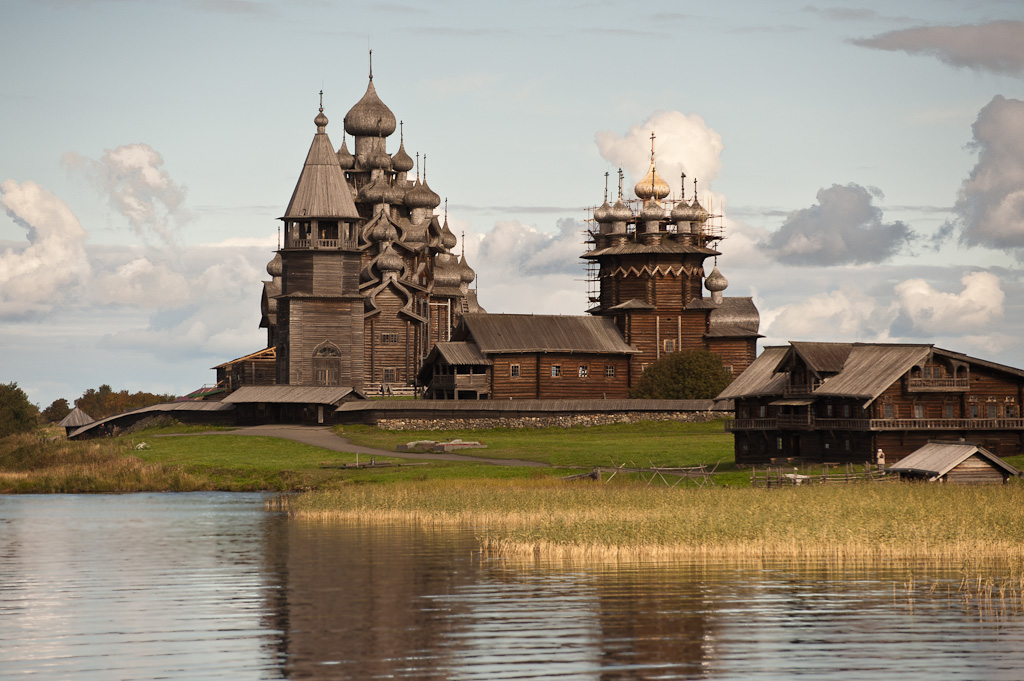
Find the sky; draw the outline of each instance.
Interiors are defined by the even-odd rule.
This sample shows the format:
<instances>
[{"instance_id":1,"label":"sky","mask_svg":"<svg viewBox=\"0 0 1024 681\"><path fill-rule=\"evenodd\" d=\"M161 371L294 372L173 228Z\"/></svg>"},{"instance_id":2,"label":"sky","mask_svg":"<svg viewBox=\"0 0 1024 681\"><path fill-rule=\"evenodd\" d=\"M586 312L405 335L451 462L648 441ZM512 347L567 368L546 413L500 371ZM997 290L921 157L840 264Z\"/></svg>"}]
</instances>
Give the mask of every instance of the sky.
<instances>
[{"instance_id":1,"label":"sky","mask_svg":"<svg viewBox=\"0 0 1024 681\"><path fill-rule=\"evenodd\" d=\"M420 169L447 204L449 222L478 277L479 301L489 312L581 314L588 308L582 254L586 211L604 200L605 174L624 169L627 194L647 169L653 130L659 172L679 194L681 172L698 181L700 201L721 214L725 232L717 264L730 283L726 295L753 297L761 313L763 346L795 340L925 343L1024 368L1024 4L1016 0L896 0L856 3L721 0L717 2L337 2L313 0L0 0L0 349L0 383L16 381L40 407L99 386L183 395L215 380L212 366L266 347L258 303L283 214L312 139L321 89L331 142L342 145L342 118L366 90L371 47L376 92L404 124L406 149L426 155Z\"/></svg>"}]
</instances>

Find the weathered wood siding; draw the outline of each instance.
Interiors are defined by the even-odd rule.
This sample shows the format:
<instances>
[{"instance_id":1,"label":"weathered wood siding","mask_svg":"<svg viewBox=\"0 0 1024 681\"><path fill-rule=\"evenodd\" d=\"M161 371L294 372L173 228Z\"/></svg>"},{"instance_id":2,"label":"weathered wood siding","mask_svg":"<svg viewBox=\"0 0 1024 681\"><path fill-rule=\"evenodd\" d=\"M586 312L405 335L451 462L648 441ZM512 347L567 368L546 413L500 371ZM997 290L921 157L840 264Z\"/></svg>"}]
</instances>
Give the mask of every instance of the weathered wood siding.
<instances>
[{"instance_id":1,"label":"weathered wood siding","mask_svg":"<svg viewBox=\"0 0 1024 681\"><path fill-rule=\"evenodd\" d=\"M284 299L287 322L287 331L279 341L278 351L279 367L283 364L287 367L284 381L279 370L278 382L293 385L314 385L316 379L313 369L313 354L317 347L325 341L332 343L341 350L339 384L359 388L363 387L363 345L362 300L317 299ZM285 353L281 352L281 342L286 344ZM295 333L298 328L302 333Z\"/></svg>"},{"instance_id":2,"label":"weathered wood siding","mask_svg":"<svg viewBox=\"0 0 1024 681\"><path fill-rule=\"evenodd\" d=\"M523 353L493 356L492 375L492 399L622 399L627 397L628 389L629 361L627 356L560 353ZM512 377L511 367L514 363L519 365L520 374L518 378ZM559 377L552 376L552 368L559 365ZM579 375L581 365L587 368L585 377ZM608 376L608 367L612 367L613 376Z\"/></svg>"}]
</instances>

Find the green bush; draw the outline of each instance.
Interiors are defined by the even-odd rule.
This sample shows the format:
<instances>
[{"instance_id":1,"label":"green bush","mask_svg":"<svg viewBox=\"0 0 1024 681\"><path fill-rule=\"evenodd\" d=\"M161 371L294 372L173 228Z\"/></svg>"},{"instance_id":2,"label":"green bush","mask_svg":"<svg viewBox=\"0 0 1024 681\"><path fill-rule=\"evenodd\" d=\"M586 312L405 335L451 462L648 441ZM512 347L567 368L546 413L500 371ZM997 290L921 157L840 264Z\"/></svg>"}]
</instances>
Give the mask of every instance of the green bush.
<instances>
[{"instance_id":1,"label":"green bush","mask_svg":"<svg viewBox=\"0 0 1024 681\"><path fill-rule=\"evenodd\" d=\"M639 381L630 391L629 397L641 399L713 399L732 381L732 374L725 369L720 356L702 349L689 349L669 354L647 367Z\"/></svg>"}]
</instances>

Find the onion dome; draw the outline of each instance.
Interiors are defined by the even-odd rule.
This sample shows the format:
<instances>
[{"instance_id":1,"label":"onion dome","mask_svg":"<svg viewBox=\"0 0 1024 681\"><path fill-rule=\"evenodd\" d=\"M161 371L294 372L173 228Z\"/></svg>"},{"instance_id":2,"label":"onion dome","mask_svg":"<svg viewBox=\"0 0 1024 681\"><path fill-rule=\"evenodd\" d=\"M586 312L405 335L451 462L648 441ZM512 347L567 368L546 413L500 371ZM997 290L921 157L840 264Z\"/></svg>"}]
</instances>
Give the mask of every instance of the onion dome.
<instances>
[{"instance_id":1,"label":"onion dome","mask_svg":"<svg viewBox=\"0 0 1024 681\"><path fill-rule=\"evenodd\" d=\"M340 165L343 170L350 170L354 168L355 164L355 158L349 151L347 148L347 143L345 139L343 139L343 144L338 150L336 155Z\"/></svg>"},{"instance_id":2,"label":"onion dome","mask_svg":"<svg viewBox=\"0 0 1024 681\"><path fill-rule=\"evenodd\" d=\"M379 270L383 272L398 272L403 268L404 264L402 257L395 253L391 243L387 242L375 262Z\"/></svg>"},{"instance_id":3,"label":"onion dome","mask_svg":"<svg viewBox=\"0 0 1024 681\"><path fill-rule=\"evenodd\" d=\"M414 162L413 160L404 149L404 140L400 146L399 150L391 157L391 167L396 172L408 172L412 170L414 166Z\"/></svg>"},{"instance_id":4,"label":"onion dome","mask_svg":"<svg viewBox=\"0 0 1024 681\"><path fill-rule=\"evenodd\" d=\"M671 219L675 222L693 222L699 220L699 211L694 210L685 200L681 200L676 203L671 212Z\"/></svg>"},{"instance_id":5,"label":"onion dome","mask_svg":"<svg viewBox=\"0 0 1024 681\"><path fill-rule=\"evenodd\" d=\"M650 167L647 174L636 185L634 189L636 196L641 199L645 200L652 197L660 200L668 196L670 192L669 186L656 172L654 159L652 159Z\"/></svg>"},{"instance_id":6,"label":"onion dome","mask_svg":"<svg viewBox=\"0 0 1024 681\"><path fill-rule=\"evenodd\" d=\"M594 211L594 220L600 224L606 224L614 221L612 214L612 208L608 203L606 198L604 203Z\"/></svg>"},{"instance_id":7,"label":"onion dome","mask_svg":"<svg viewBox=\"0 0 1024 681\"><path fill-rule=\"evenodd\" d=\"M412 187L406 191L404 198L405 205L410 208L431 208L437 205L433 200L434 194L423 183L416 181Z\"/></svg>"},{"instance_id":8,"label":"onion dome","mask_svg":"<svg viewBox=\"0 0 1024 681\"><path fill-rule=\"evenodd\" d=\"M703 223L706 222L710 215L707 210L703 208L696 197L695 197L690 207L695 216L691 221Z\"/></svg>"},{"instance_id":9,"label":"onion dome","mask_svg":"<svg viewBox=\"0 0 1024 681\"><path fill-rule=\"evenodd\" d=\"M660 203L657 200L648 198L644 203L640 216L643 221L658 221L664 218L664 210Z\"/></svg>"},{"instance_id":10,"label":"onion dome","mask_svg":"<svg viewBox=\"0 0 1024 681\"><path fill-rule=\"evenodd\" d=\"M358 193L358 197L361 202L374 203L372 204L383 203L385 192L388 187L387 183L378 177L362 187Z\"/></svg>"},{"instance_id":11,"label":"onion dome","mask_svg":"<svg viewBox=\"0 0 1024 681\"><path fill-rule=\"evenodd\" d=\"M435 256L433 280L435 286L448 287L452 288L457 287L461 284L462 279L457 260L454 255L447 253L440 253Z\"/></svg>"},{"instance_id":12,"label":"onion dome","mask_svg":"<svg viewBox=\"0 0 1024 681\"><path fill-rule=\"evenodd\" d=\"M392 184L387 184L384 193L383 198L384 202L391 205L400 204L404 201L405 193L403 189Z\"/></svg>"},{"instance_id":13,"label":"onion dome","mask_svg":"<svg viewBox=\"0 0 1024 681\"><path fill-rule=\"evenodd\" d=\"M469 285L475 278L475 271L468 266L464 253L459 260L459 272L462 282Z\"/></svg>"},{"instance_id":14,"label":"onion dome","mask_svg":"<svg viewBox=\"0 0 1024 681\"><path fill-rule=\"evenodd\" d=\"M728 286L728 280L724 277L715 265L710 275L707 276L704 283L706 289L713 293L724 291Z\"/></svg>"},{"instance_id":15,"label":"onion dome","mask_svg":"<svg viewBox=\"0 0 1024 681\"><path fill-rule=\"evenodd\" d=\"M266 267L266 270L269 275L273 277L279 277L283 276L283 261L280 253L276 253L273 259L269 261Z\"/></svg>"},{"instance_id":16,"label":"onion dome","mask_svg":"<svg viewBox=\"0 0 1024 681\"><path fill-rule=\"evenodd\" d=\"M370 230L369 235L370 239L377 242L388 241L393 241L398 239L398 235L397 231L390 221L381 217Z\"/></svg>"},{"instance_id":17,"label":"onion dome","mask_svg":"<svg viewBox=\"0 0 1024 681\"><path fill-rule=\"evenodd\" d=\"M345 131L349 134L360 137L374 137L379 136L387 137L395 131L397 123L395 116L391 111L378 97L371 76L367 89L364 95L349 111L345 119Z\"/></svg>"},{"instance_id":18,"label":"onion dome","mask_svg":"<svg viewBox=\"0 0 1024 681\"><path fill-rule=\"evenodd\" d=\"M628 221L634 217L630 209L625 204L620 196L611 208L611 212L610 214L614 222L623 222Z\"/></svg>"},{"instance_id":19,"label":"onion dome","mask_svg":"<svg viewBox=\"0 0 1024 681\"><path fill-rule=\"evenodd\" d=\"M410 225L403 229L402 242L409 245L421 244L426 242L428 237L426 225Z\"/></svg>"},{"instance_id":20,"label":"onion dome","mask_svg":"<svg viewBox=\"0 0 1024 681\"><path fill-rule=\"evenodd\" d=\"M315 117L314 122L318 129L317 132L321 133L325 132L325 128L328 124L329 120L323 113L322 105L319 110L318 115Z\"/></svg>"},{"instance_id":21,"label":"onion dome","mask_svg":"<svg viewBox=\"0 0 1024 681\"><path fill-rule=\"evenodd\" d=\"M447 250L454 248L457 243L457 239L453 233L450 230L448 226L447 219L445 219L440 236L441 245Z\"/></svg>"},{"instance_id":22,"label":"onion dome","mask_svg":"<svg viewBox=\"0 0 1024 681\"><path fill-rule=\"evenodd\" d=\"M427 207L431 208L435 208L440 205L441 201L440 196L431 190L424 177L422 184L431 198L431 203Z\"/></svg>"}]
</instances>

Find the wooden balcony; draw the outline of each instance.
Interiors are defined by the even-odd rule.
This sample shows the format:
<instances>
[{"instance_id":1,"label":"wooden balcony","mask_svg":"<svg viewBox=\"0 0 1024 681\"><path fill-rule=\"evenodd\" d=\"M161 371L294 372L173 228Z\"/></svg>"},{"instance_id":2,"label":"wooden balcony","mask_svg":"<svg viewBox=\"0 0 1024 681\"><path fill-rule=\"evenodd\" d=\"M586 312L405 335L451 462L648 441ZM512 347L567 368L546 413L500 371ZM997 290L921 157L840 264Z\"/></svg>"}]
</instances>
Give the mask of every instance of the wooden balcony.
<instances>
[{"instance_id":1,"label":"wooden balcony","mask_svg":"<svg viewBox=\"0 0 1024 681\"><path fill-rule=\"evenodd\" d=\"M823 381L815 380L810 381L812 382L800 384L791 384L784 386L784 396L788 397L797 396L806 396L810 395L818 388L822 385Z\"/></svg>"},{"instance_id":2,"label":"wooden balcony","mask_svg":"<svg viewBox=\"0 0 1024 681\"><path fill-rule=\"evenodd\" d=\"M965 392L969 390L969 378L960 377L962 378L942 377L944 378L906 378L906 388L907 392Z\"/></svg>"},{"instance_id":3,"label":"wooden balcony","mask_svg":"<svg viewBox=\"0 0 1024 681\"><path fill-rule=\"evenodd\" d=\"M746 418L744 419L736 419L725 422L725 430L731 432L753 430L773 430L777 429L777 423L775 418Z\"/></svg>"},{"instance_id":4,"label":"wooden balcony","mask_svg":"<svg viewBox=\"0 0 1024 681\"><path fill-rule=\"evenodd\" d=\"M443 390L466 390L489 391L490 383L489 374L435 374L430 383L430 389Z\"/></svg>"},{"instance_id":5,"label":"wooden balcony","mask_svg":"<svg viewBox=\"0 0 1024 681\"><path fill-rule=\"evenodd\" d=\"M292 238L286 237L284 243L284 249L302 249L325 250L337 250L347 248L351 250L357 247L354 239L348 243L342 239L322 239Z\"/></svg>"},{"instance_id":6,"label":"wooden balcony","mask_svg":"<svg viewBox=\"0 0 1024 681\"><path fill-rule=\"evenodd\" d=\"M1024 418L966 418L944 419L914 418L916 419L870 419L870 429L887 431L900 430L960 430L964 431L975 430L979 431L990 430L1024 430Z\"/></svg>"},{"instance_id":7,"label":"wooden balcony","mask_svg":"<svg viewBox=\"0 0 1024 681\"><path fill-rule=\"evenodd\" d=\"M776 418L779 429L811 429L815 427L815 418L813 414L809 413L803 413L799 414L779 414Z\"/></svg>"}]
</instances>

